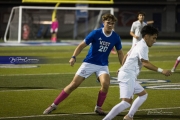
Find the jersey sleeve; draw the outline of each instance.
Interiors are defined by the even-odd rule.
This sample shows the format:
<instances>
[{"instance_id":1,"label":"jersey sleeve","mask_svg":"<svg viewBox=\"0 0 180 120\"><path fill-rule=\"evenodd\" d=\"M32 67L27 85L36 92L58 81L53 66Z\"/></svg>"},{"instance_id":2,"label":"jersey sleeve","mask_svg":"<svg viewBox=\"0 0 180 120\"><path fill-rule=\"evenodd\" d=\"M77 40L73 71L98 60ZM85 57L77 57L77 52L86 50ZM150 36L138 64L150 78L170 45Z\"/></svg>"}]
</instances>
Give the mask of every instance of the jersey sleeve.
<instances>
[{"instance_id":1,"label":"jersey sleeve","mask_svg":"<svg viewBox=\"0 0 180 120\"><path fill-rule=\"evenodd\" d=\"M148 51L148 47L141 47L139 50L138 55L139 53L139 59L149 60L148 53L149 49Z\"/></svg>"},{"instance_id":2,"label":"jersey sleeve","mask_svg":"<svg viewBox=\"0 0 180 120\"><path fill-rule=\"evenodd\" d=\"M88 34L84 40L87 45L89 45L93 40L96 33L96 31L94 30Z\"/></svg>"}]
</instances>

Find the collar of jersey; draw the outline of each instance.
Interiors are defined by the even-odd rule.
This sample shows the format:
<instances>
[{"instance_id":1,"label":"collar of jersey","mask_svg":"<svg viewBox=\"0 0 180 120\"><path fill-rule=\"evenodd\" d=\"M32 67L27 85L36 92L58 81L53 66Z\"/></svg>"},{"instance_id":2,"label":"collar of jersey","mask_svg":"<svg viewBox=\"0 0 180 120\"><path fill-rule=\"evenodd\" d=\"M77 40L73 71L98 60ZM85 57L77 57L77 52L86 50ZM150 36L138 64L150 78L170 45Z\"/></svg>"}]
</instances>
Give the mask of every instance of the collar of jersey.
<instances>
[{"instance_id":1,"label":"collar of jersey","mask_svg":"<svg viewBox=\"0 0 180 120\"><path fill-rule=\"evenodd\" d=\"M106 35L104 31L104 28L102 28L103 33L106 37L110 37L112 34L112 30L111 33L108 35Z\"/></svg>"},{"instance_id":2,"label":"collar of jersey","mask_svg":"<svg viewBox=\"0 0 180 120\"><path fill-rule=\"evenodd\" d=\"M142 38L142 39L146 46L147 46L147 45L146 41Z\"/></svg>"}]
</instances>

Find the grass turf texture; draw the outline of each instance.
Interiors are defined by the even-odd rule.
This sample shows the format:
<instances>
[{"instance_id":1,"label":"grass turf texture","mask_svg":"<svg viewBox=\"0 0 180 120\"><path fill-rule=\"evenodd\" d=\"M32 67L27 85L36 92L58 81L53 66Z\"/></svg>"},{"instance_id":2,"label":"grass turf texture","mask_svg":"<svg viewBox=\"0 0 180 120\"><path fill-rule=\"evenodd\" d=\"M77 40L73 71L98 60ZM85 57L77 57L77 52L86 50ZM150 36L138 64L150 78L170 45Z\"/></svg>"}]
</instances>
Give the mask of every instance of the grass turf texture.
<instances>
[{"instance_id":1,"label":"grass turf texture","mask_svg":"<svg viewBox=\"0 0 180 120\"><path fill-rule=\"evenodd\" d=\"M52 112L52 114L48 115L42 115L42 112L50 105L60 92L72 79L75 73L81 64L83 59L87 53L88 47L77 57L77 61L73 68L71 67L68 62L76 46L34 46L25 47L1 47L1 51L0 56L33 56L44 57L47 61L43 64L39 64L39 67L35 68L0 68L0 107L1 105L0 119L13 120L19 119L32 120L85 120L101 120L104 116L99 116L93 113L95 103L96 105L97 96L100 86L100 84L96 82L96 78L94 74L83 82L81 86L76 90L64 101L58 106L57 110ZM169 89L145 89L148 93L148 98L146 102L140 107L139 111L135 115L134 119L141 120L179 120L180 116L179 112L180 108L180 98L178 89L172 89L173 87L169 87ZM180 54L180 46L153 46L150 50L149 54L149 58L151 62L159 67L166 69L171 69L176 59ZM167 83L150 83L142 84L142 86L163 85L170 85L174 84L179 85L180 74L179 65L176 72L171 77L166 77L156 72L150 71L144 68L138 78L143 79L171 80ZM113 106L119 102L119 88L117 84L111 84L108 95L106 100L103 106L103 109L108 112ZM117 55L110 54L109 61L109 67L111 76L116 77L116 71L120 66L118 62ZM127 114L127 110L118 115L114 120L119 120L123 118L123 116ZM129 50L130 46L123 46L123 50L125 54ZM176 88L180 88L178 85Z\"/></svg>"}]
</instances>

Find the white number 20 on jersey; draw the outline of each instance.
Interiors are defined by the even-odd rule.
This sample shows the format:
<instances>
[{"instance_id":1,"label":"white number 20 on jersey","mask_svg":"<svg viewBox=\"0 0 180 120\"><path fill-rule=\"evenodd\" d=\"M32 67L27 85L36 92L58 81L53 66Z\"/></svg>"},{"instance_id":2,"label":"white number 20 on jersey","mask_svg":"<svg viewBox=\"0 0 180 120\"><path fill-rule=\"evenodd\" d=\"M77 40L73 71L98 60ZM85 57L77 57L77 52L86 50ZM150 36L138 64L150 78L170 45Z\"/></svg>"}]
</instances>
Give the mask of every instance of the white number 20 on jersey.
<instances>
[{"instance_id":1,"label":"white number 20 on jersey","mask_svg":"<svg viewBox=\"0 0 180 120\"><path fill-rule=\"evenodd\" d=\"M106 52L108 48L107 46L103 46L101 45L98 51L102 52Z\"/></svg>"}]
</instances>

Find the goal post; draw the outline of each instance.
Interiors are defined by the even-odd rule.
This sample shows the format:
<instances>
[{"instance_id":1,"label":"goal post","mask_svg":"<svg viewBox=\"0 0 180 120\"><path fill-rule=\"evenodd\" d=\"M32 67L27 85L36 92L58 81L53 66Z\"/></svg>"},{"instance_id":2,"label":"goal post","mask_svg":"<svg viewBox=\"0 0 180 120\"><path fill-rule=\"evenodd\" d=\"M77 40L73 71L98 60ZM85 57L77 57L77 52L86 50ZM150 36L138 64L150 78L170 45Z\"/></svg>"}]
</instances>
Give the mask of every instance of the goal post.
<instances>
[{"instance_id":1,"label":"goal post","mask_svg":"<svg viewBox=\"0 0 180 120\"><path fill-rule=\"evenodd\" d=\"M50 35L51 37L50 28L52 21L52 14L55 9L56 9L56 16L58 20L59 24L58 33L58 38L61 40L71 40L84 39L84 38L87 34L88 33L94 29L97 29L102 24L101 17L103 14L108 13L114 14L114 9L112 8L106 8L84 7L59 7L31 6L21 6L17 7L13 7L11 11L11 12L5 32L4 38L4 42L16 42L37 41L50 41Z\"/></svg>"}]
</instances>

